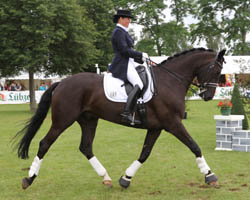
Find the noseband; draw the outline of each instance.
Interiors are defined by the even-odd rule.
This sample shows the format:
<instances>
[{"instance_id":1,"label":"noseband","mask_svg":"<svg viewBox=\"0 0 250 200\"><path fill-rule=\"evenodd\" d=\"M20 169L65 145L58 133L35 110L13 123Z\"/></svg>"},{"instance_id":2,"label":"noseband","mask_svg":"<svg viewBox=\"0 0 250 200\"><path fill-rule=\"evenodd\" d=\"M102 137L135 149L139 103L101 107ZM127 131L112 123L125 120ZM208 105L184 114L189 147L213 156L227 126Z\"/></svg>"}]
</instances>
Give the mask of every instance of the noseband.
<instances>
[{"instance_id":1,"label":"noseband","mask_svg":"<svg viewBox=\"0 0 250 200\"><path fill-rule=\"evenodd\" d=\"M208 81L204 81L204 82L200 84L198 82L198 84L193 82L192 85L193 85L199 88L200 89L200 93L198 95L200 96L208 90L208 88L215 88L217 87L217 83L211 82L209 79ZM209 64L207 68L201 70L198 74L204 73L208 74L212 68L216 67L220 67L218 68L222 69L222 65L221 63L217 61L217 59L214 61L210 64Z\"/></svg>"}]
</instances>

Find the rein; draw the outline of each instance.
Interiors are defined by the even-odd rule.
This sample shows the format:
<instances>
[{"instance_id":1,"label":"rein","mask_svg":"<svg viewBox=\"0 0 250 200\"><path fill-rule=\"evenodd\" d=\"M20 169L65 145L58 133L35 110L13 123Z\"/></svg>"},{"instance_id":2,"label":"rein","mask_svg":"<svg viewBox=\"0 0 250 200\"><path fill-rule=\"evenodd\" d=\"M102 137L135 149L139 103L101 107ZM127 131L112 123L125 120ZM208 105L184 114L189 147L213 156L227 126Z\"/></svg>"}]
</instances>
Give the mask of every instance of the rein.
<instances>
[{"instance_id":1,"label":"rein","mask_svg":"<svg viewBox=\"0 0 250 200\"><path fill-rule=\"evenodd\" d=\"M189 89L195 94L201 96L201 94L207 91L209 87L217 88L217 83L214 83L209 81L205 81L205 82L201 84L193 82L190 84L199 88L200 90L199 94L198 92L191 87ZM162 69L168 73L174 78L180 82L181 84L185 85L184 82L186 82L190 83L191 82L187 80L182 76L177 73L170 70L165 67L164 67L159 64L155 65L158 66ZM208 65L208 67L200 69L202 70L197 74L202 73L207 69L206 73L209 73L210 69L211 69L216 66L217 66L221 69L222 69L222 65L221 63L217 61L217 55L216 58L212 63Z\"/></svg>"},{"instance_id":2,"label":"rein","mask_svg":"<svg viewBox=\"0 0 250 200\"><path fill-rule=\"evenodd\" d=\"M152 78L153 84L153 88L154 89L150 88L153 95L153 96L157 96L158 92L157 85L156 87L155 75L153 70L153 66L155 65L151 64L154 62L149 58L146 59L147 68L148 68Z\"/></svg>"}]
</instances>

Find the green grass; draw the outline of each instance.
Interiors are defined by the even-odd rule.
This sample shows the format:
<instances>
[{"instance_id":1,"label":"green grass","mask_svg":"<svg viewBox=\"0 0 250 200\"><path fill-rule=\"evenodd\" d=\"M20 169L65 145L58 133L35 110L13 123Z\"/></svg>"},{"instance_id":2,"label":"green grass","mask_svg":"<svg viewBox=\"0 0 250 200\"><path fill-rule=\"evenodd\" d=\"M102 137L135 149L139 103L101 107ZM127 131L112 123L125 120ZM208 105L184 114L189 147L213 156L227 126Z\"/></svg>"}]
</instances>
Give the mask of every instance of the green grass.
<instances>
[{"instance_id":1,"label":"green grass","mask_svg":"<svg viewBox=\"0 0 250 200\"><path fill-rule=\"evenodd\" d=\"M219 178L220 188L207 187L204 183L204 178L197 167L194 156L191 151L170 134L163 131L156 144L149 159L143 165L132 180L130 188L124 190L120 188L118 181L126 169L140 154L146 131L128 128L101 120L100 119L94 143L94 150L95 154L105 167L113 180L113 189L105 188L102 184L102 180L91 167L87 160L78 150L81 136L79 125L75 124L64 132L50 149L44 159L38 176L30 188L24 191L21 187L21 180L29 174L25 168L30 167L31 163L37 152L40 140L44 137L50 126L50 115L48 115L43 125L32 142L30 149L30 159L26 160L18 159L10 144L11 139L17 131L21 129L25 120L31 117L28 105L0 105L0 179L0 200L32 200L36 199L43 200L104 200L108 199L115 200L223 200L250 200L250 153L215 151L215 121L212 117L220 112L216 107L218 101L205 102L201 101L189 101L188 119L184 121L185 126L200 147L211 169Z\"/></svg>"}]
</instances>

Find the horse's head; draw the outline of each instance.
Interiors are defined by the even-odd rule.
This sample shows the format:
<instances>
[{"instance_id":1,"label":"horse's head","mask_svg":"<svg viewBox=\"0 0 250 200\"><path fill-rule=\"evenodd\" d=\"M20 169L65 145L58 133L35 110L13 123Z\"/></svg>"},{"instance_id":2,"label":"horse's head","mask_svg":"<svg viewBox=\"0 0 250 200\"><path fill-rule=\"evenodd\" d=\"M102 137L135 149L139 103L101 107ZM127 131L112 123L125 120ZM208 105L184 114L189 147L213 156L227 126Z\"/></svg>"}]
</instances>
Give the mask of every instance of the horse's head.
<instances>
[{"instance_id":1,"label":"horse's head","mask_svg":"<svg viewBox=\"0 0 250 200\"><path fill-rule=\"evenodd\" d=\"M221 50L217 55L215 59L210 62L207 66L202 67L200 71L198 72L197 76L199 84L200 90L199 96L206 101L211 100L214 96L218 81L221 74L222 66L223 68L224 56L226 50Z\"/></svg>"}]
</instances>

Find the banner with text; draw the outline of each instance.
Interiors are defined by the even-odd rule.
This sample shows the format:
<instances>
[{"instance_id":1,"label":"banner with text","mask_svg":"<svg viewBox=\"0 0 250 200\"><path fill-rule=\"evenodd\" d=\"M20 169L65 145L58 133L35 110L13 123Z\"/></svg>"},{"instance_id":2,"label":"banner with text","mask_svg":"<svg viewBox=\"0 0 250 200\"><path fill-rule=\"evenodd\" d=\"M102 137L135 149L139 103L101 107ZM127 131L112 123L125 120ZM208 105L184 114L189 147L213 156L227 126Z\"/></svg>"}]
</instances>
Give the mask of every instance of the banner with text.
<instances>
[{"instance_id":1,"label":"banner with text","mask_svg":"<svg viewBox=\"0 0 250 200\"><path fill-rule=\"evenodd\" d=\"M0 91L0 104L19 104L28 103L30 102L30 98L29 91ZM44 92L45 91L35 91L36 102L39 103L41 97Z\"/></svg>"}]
</instances>

